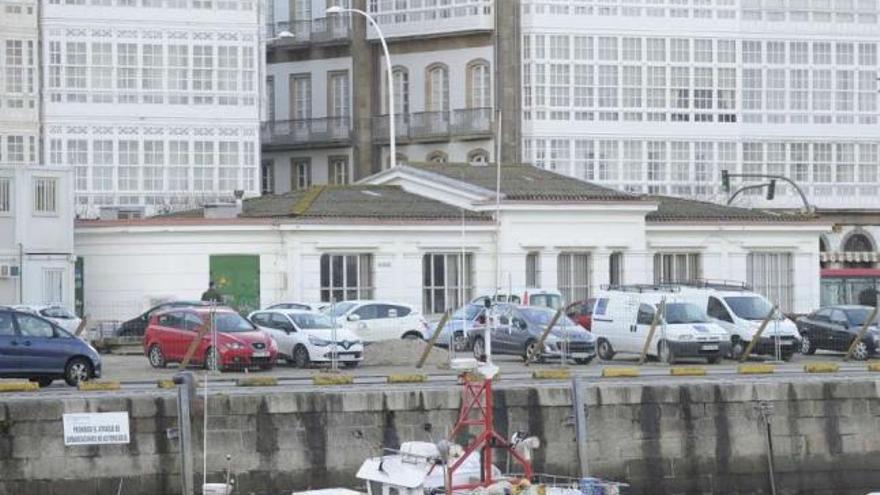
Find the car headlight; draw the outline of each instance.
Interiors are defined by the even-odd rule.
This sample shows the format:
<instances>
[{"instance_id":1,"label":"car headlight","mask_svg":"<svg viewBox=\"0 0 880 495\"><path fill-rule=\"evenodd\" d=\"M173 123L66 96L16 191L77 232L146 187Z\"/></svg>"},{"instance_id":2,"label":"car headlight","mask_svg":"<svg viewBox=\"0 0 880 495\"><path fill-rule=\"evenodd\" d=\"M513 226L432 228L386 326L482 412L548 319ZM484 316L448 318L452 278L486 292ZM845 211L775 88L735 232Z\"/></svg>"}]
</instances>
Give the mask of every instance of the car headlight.
<instances>
[{"instance_id":1,"label":"car headlight","mask_svg":"<svg viewBox=\"0 0 880 495\"><path fill-rule=\"evenodd\" d=\"M362 341L360 340L354 340L351 345L354 346L362 345Z\"/></svg>"},{"instance_id":2,"label":"car headlight","mask_svg":"<svg viewBox=\"0 0 880 495\"><path fill-rule=\"evenodd\" d=\"M682 341L689 341L693 340L693 335L689 334L684 334L679 336L679 340Z\"/></svg>"},{"instance_id":3,"label":"car headlight","mask_svg":"<svg viewBox=\"0 0 880 495\"><path fill-rule=\"evenodd\" d=\"M245 346L240 343L236 342L233 342L224 344L225 349L236 350L240 350L245 348Z\"/></svg>"},{"instance_id":4,"label":"car headlight","mask_svg":"<svg viewBox=\"0 0 880 495\"><path fill-rule=\"evenodd\" d=\"M317 346L324 347L324 346L328 346L332 343L330 341L322 339L312 335L311 336L310 334L309 339L310 344Z\"/></svg>"}]
</instances>

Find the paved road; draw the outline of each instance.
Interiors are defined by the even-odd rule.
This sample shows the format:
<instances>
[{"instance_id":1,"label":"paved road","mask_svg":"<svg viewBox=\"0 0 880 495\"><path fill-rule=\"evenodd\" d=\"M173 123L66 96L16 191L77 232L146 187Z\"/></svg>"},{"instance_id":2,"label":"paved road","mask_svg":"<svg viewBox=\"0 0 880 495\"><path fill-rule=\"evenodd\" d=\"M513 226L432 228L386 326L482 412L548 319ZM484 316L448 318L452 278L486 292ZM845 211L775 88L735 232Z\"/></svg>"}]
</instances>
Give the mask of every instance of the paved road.
<instances>
[{"instance_id":1,"label":"paved road","mask_svg":"<svg viewBox=\"0 0 880 495\"><path fill-rule=\"evenodd\" d=\"M869 375L865 362L843 362L842 354L818 353L813 356L796 355L791 363L777 363L775 375L738 375L737 370L738 363L726 360L716 365L706 366L707 376L688 379L707 380L759 380L787 378L807 375L804 371L804 364L820 362L835 362L841 365L840 372L813 377L856 377ZM152 369L144 356L104 355L104 379L122 381L124 391L157 393L156 383L157 379L169 379L179 370L175 365L162 369ZM402 373L422 373L428 375L428 383L410 386L448 386L457 383L456 372L431 365L419 371L411 366L364 366L344 372L355 377L355 387L387 385L386 379L389 374ZM315 367L307 369L294 368L285 364L281 364L270 371L248 372L226 372L209 377L212 390L220 390L235 386L236 379L246 376L275 376L285 388L312 389L312 376L328 368ZM560 363L531 364L528 368L518 358L502 356L495 359L501 371L501 385L530 380L533 370L560 369ZM597 360L588 365L579 366L573 364L566 366L571 372L589 379L599 379L604 368L638 365L636 359L616 358L611 363ZM666 381L682 378L670 377L669 366L658 362L649 362L640 368L641 376L637 381ZM72 396L82 393L58 381L50 387L28 395ZM602 382L632 382L634 379L617 379L603 378ZM704 363L697 360L682 365ZM762 362L759 358L750 362Z\"/></svg>"}]
</instances>

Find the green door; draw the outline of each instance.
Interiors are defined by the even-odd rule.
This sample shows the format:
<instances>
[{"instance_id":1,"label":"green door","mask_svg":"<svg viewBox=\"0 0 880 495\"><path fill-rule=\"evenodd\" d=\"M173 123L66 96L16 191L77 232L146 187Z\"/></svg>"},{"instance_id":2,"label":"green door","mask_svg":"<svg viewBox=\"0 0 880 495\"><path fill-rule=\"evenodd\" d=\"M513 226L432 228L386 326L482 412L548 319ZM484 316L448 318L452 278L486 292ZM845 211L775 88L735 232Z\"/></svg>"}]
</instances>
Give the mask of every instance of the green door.
<instances>
[{"instance_id":1,"label":"green door","mask_svg":"<svg viewBox=\"0 0 880 495\"><path fill-rule=\"evenodd\" d=\"M244 314L260 308L260 280L259 255L210 255L210 280L215 282L217 290L222 297L225 304Z\"/></svg>"}]
</instances>

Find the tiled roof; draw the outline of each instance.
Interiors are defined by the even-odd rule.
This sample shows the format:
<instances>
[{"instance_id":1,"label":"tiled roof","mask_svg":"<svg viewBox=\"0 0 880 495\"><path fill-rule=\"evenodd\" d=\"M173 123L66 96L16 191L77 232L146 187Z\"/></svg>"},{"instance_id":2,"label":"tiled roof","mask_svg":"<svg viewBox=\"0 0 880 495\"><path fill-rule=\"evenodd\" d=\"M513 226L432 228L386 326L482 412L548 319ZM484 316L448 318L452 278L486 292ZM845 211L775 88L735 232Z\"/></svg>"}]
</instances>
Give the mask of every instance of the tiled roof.
<instances>
[{"instance_id":1,"label":"tiled roof","mask_svg":"<svg viewBox=\"0 0 880 495\"><path fill-rule=\"evenodd\" d=\"M501 191L506 201L640 201L640 197L573 178L529 165L501 165ZM461 181L494 192L496 188L496 179L497 169L496 165L476 166L464 163L409 163L404 166L444 176L449 179Z\"/></svg>"},{"instance_id":2,"label":"tiled roof","mask_svg":"<svg viewBox=\"0 0 880 495\"><path fill-rule=\"evenodd\" d=\"M352 185L348 186L315 186L303 191L295 191L279 195L272 195L244 200L242 217L289 217L319 219L339 218L352 219L433 220L456 220L461 219L462 212L460 208L410 193L397 186ZM490 215L465 210L465 218L472 220L492 220Z\"/></svg>"},{"instance_id":3,"label":"tiled roof","mask_svg":"<svg viewBox=\"0 0 880 495\"><path fill-rule=\"evenodd\" d=\"M648 222L667 222L671 223L682 222L741 222L746 223L761 222L765 223L784 222L798 222L813 221L815 217L807 215L787 213L778 213L757 209L728 206L709 202L664 196L644 196L648 199L654 199L658 204L658 209L645 217Z\"/></svg>"}]
</instances>

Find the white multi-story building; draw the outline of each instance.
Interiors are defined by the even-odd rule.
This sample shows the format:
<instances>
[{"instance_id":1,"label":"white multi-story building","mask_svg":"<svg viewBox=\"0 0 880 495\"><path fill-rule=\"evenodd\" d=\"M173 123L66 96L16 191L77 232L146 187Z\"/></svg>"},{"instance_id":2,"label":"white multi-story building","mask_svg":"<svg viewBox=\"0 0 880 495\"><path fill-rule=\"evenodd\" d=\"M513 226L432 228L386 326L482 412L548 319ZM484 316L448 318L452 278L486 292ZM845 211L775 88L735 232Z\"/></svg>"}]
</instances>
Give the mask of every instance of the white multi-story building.
<instances>
[{"instance_id":1,"label":"white multi-story building","mask_svg":"<svg viewBox=\"0 0 880 495\"><path fill-rule=\"evenodd\" d=\"M775 174L790 177L804 188L811 203L820 208L880 208L878 98L878 2L874 0L617 0L606 1L526 0L522 2L522 140L524 161L587 180L633 192L693 196L723 201L720 173ZM772 202L765 201L760 190L744 196L742 203L779 208L801 206L801 200L789 186L782 186Z\"/></svg>"},{"instance_id":2,"label":"white multi-story building","mask_svg":"<svg viewBox=\"0 0 880 495\"><path fill-rule=\"evenodd\" d=\"M44 160L50 166L72 167L78 214L94 215L101 207L114 206L141 214L229 197L237 190L257 194L259 166L259 69L261 53L259 2L251 0L41 0Z\"/></svg>"},{"instance_id":3,"label":"white multi-story building","mask_svg":"<svg viewBox=\"0 0 880 495\"><path fill-rule=\"evenodd\" d=\"M74 283L73 228L74 223L72 191L71 172L65 168L23 165L8 167L0 166L0 304L24 303L29 304L61 304L73 310Z\"/></svg>"},{"instance_id":4,"label":"white multi-story building","mask_svg":"<svg viewBox=\"0 0 880 495\"><path fill-rule=\"evenodd\" d=\"M39 139L38 57L38 6L36 0L0 0L0 167L30 165L37 163Z\"/></svg>"},{"instance_id":5,"label":"white multi-story building","mask_svg":"<svg viewBox=\"0 0 880 495\"><path fill-rule=\"evenodd\" d=\"M269 2L267 20L269 30L267 77L267 113L263 130L263 192L281 192L305 188L313 184L344 184L375 173L390 162L387 71L377 32L359 15L326 15L326 8L334 4L358 8L371 14L381 26L392 58L397 154L397 162L463 162L486 163L495 155L494 133L497 86L494 29L497 12L493 0L433 0L414 2L296 0L284 1Z\"/></svg>"}]
</instances>

